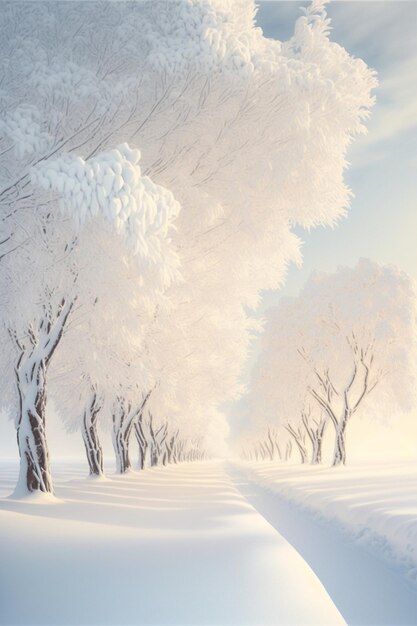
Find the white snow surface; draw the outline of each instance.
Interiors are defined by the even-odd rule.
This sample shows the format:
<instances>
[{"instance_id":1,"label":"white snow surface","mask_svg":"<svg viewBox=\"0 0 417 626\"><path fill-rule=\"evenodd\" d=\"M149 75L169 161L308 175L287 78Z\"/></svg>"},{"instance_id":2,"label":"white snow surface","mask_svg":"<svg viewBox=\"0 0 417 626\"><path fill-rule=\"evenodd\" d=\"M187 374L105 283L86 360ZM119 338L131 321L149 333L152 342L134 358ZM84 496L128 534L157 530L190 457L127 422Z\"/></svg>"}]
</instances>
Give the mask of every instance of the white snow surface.
<instances>
[{"instance_id":1,"label":"white snow surface","mask_svg":"<svg viewBox=\"0 0 417 626\"><path fill-rule=\"evenodd\" d=\"M317 518L337 524L340 531L349 535L353 540L391 564L396 565L406 576L412 584L417 584L417 462L410 461L406 463L372 464L361 464L336 468L270 463L248 463L244 465L245 470L256 483L313 514ZM416 601L416 624L417 622L417 599Z\"/></svg>"},{"instance_id":2,"label":"white snow surface","mask_svg":"<svg viewBox=\"0 0 417 626\"><path fill-rule=\"evenodd\" d=\"M228 467L218 461L154 469L121 477L114 475L105 480L89 480L85 478L85 465L60 463L54 469L57 500L14 500L4 497L0 500L0 550L1 554L0 619L1 624L119 624L293 624L298 626L313 624L336 626L345 623L318 578L295 550L248 502L239 490L238 482ZM1 463L1 495L6 497L13 487L17 472L16 465Z\"/></svg>"}]
</instances>

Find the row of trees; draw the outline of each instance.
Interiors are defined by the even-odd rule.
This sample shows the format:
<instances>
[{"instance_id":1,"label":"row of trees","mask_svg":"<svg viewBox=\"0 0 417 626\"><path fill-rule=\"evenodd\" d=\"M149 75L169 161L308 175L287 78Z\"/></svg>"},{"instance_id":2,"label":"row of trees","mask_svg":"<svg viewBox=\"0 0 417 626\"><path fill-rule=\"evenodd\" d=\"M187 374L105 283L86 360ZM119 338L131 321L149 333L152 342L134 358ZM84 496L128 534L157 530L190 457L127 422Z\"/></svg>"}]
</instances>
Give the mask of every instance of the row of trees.
<instances>
[{"instance_id":1,"label":"row of trees","mask_svg":"<svg viewBox=\"0 0 417 626\"><path fill-rule=\"evenodd\" d=\"M129 468L128 446L132 431L138 435L144 457L158 449L164 460L220 452L228 429L218 407L242 393L239 378L254 325L247 310L257 306L260 290L279 287L289 262L300 260L299 241L290 230L295 223L308 227L331 224L346 211L350 194L343 181L347 144L360 132L373 100L374 73L329 39L329 25L323 2L315 1L297 22L293 38L284 43L267 40L255 25L255 5L252 0L150 1L134 3L86 2L3 2L0 37L2 48L0 107L0 261L1 405L15 421L21 461L20 490L52 492L45 421L46 402L51 401L69 429L82 432L92 474L103 471L97 428L98 420L111 425L119 472ZM150 414L154 431L165 436L164 442L154 440L148 427Z\"/></svg>"},{"instance_id":2,"label":"row of trees","mask_svg":"<svg viewBox=\"0 0 417 626\"><path fill-rule=\"evenodd\" d=\"M417 331L417 297L414 283L408 275L394 267L379 265L363 258L355 268L340 267L334 274L314 273L297 297L283 299L278 307L269 311L262 351L256 368L251 395L252 435L244 444L242 454L247 458L285 460L292 449L297 450L303 464L310 458L312 464L321 463L323 439L328 428L333 432L334 440L333 466L346 463L346 430L353 416L366 414L380 420L392 420L416 405Z\"/></svg>"}]
</instances>

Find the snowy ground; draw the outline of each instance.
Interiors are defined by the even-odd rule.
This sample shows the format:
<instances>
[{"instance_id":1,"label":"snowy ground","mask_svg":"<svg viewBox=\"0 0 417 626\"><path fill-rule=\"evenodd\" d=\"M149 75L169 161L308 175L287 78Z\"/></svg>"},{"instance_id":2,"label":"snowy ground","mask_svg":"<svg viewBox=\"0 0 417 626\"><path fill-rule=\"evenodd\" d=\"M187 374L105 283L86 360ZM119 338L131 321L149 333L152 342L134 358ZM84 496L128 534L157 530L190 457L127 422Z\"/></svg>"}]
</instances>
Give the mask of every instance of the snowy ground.
<instances>
[{"instance_id":1,"label":"snowy ground","mask_svg":"<svg viewBox=\"0 0 417 626\"><path fill-rule=\"evenodd\" d=\"M293 624L298 626L315 624L336 626L345 623L318 578L296 551L249 503L240 491L234 470L221 463L203 463L163 468L101 481L85 480L85 467L61 464L54 468L57 502L22 502L0 499L0 549L1 557L0 612L2 624L98 624L223 624ZM1 465L1 495L9 494L16 477L16 466Z\"/></svg>"},{"instance_id":2,"label":"snowy ground","mask_svg":"<svg viewBox=\"0 0 417 626\"><path fill-rule=\"evenodd\" d=\"M56 463L54 470L57 498L55 502L20 502L7 499L17 475L17 465L0 463L0 624L52 625L197 624L310 625L364 624L417 625L417 595L415 587L407 583L399 566L389 565L352 538L334 518L342 519L348 509L356 510L356 520L372 520L371 509L388 509L387 500L395 501L399 511L403 497L414 489L415 475L408 483L405 472L388 467L384 483L382 471L367 474L367 484L362 470L344 470L331 474L330 470L253 464L241 465L215 462L178 465L99 481L85 479L85 464ZM312 505L323 511L324 520L311 512ZM303 505L289 503L289 497Z\"/></svg>"},{"instance_id":3,"label":"snowy ground","mask_svg":"<svg viewBox=\"0 0 417 626\"><path fill-rule=\"evenodd\" d=\"M253 488L244 492L249 501L284 535L308 562L317 574L347 621L352 624L417 624L417 467L416 463L380 465L360 465L338 469L306 466L288 466L275 463L248 463L238 467Z\"/></svg>"}]
</instances>

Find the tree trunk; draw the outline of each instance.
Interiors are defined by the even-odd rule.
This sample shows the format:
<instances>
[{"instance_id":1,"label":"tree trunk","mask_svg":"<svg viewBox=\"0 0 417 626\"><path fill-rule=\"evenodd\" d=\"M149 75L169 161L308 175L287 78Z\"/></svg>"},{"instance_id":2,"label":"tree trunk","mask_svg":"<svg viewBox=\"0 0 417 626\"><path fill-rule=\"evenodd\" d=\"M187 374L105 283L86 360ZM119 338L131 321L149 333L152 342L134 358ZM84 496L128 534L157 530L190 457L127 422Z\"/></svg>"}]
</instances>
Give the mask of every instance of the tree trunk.
<instances>
[{"instance_id":1,"label":"tree trunk","mask_svg":"<svg viewBox=\"0 0 417 626\"><path fill-rule=\"evenodd\" d=\"M311 464L313 465L320 464L322 460L322 443L324 432L326 425L327 421L323 419L317 424L317 421L315 425L310 427L307 420L303 416L303 422L307 433L312 445Z\"/></svg>"},{"instance_id":2,"label":"tree trunk","mask_svg":"<svg viewBox=\"0 0 417 626\"><path fill-rule=\"evenodd\" d=\"M174 456L174 448L176 439L176 435L173 435L166 446L167 452L167 463L169 464L172 462L176 462Z\"/></svg>"},{"instance_id":3,"label":"tree trunk","mask_svg":"<svg viewBox=\"0 0 417 626\"><path fill-rule=\"evenodd\" d=\"M179 462L183 462L185 459L185 454L186 440L180 440L178 446L178 460Z\"/></svg>"},{"instance_id":4,"label":"tree trunk","mask_svg":"<svg viewBox=\"0 0 417 626\"><path fill-rule=\"evenodd\" d=\"M152 440L150 448L151 453L151 457L150 461L151 467L154 467L158 465L158 453L157 446Z\"/></svg>"},{"instance_id":5,"label":"tree trunk","mask_svg":"<svg viewBox=\"0 0 417 626\"><path fill-rule=\"evenodd\" d=\"M47 392L47 372L50 361L62 337L65 325L73 306L73 302L67 303L63 298L57 310L55 318L52 322L46 311L43 318L36 325L31 325L28 330L28 341L22 343L17 337L15 332L10 329L10 335L21 352L16 368L16 379L19 397L19 417L17 427L17 439L20 457L20 470L16 494L40 491L46 493L53 493L53 489L45 425L45 415Z\"/></svg>"},{"instance_id":6,"label":"tree trunk","mask_svg":"<svg viewBox=\"0 0 417 626\"><path fill-rule=\"evenodd\" d=\"M116 472L120 474L126 473L131 467L129 452L129 437L122 427L119 429L113 429L113 445L115 453L116 461ZM130 429L127 434L130 435Z\"/></svg>"},{"instance_id":7,"label":"tree trunk","mask_svg":"<svg viewBox=\"0 0 417 626\"><path fill-rule=\"evenodd\" d=\"M313 465L320 464L322 460L322 439L317 436L316 435L313 439L312 446L313 444L312 451L311 464Z\"/></svg>"},{"instance_id":8,"label":"tree trunk","mask_svg":"<svg viewBox=\"0 0 417 626\"><path fill-rule=\"evenodd\" d=\"M262 461L265 461L266 458L269 453L268 454L268 450L262 441L260 441L259 446L260 446L260 450L262 455Z\"/></svg>"},{"instance_id":9,"label":"tree trunk","mask_svg":"<svg viewBox=\"0 0 417 626\"><path fill-rule=\"evenodd\" d=\"M101 408L97 398L97 394L93 392L91 400L84 409L82 424L82 435L85 447L90 474L92 476L102 476L104 472L103 467L103 451L99 439L97 429L97 425L99 410Z\"/></svg>"},{"instance_id":10,"label":"tree trunk","mask_svg":"<svg viewBox=\"0 0 417 626\"><path fill-rule=\"evenodd\" d=\"M289 461L292 455L293 447L292 441L291 440L287 442L286 451L286 455L285 460L288 461Z\"/></svg>"},{"instance_id":11,"label":"tree trunk","mask_svg":"<svg viewBox=\"0 0 417 626\"><path fill-rule=\"evenodd\" d=\"M129 441L133 422L132 418L129 422L130 406L129 407L122 398L117 398L114 406L112 419L113 423L112 434L112 439L116 462L116 472L120 474L126 473L131 467L129 452Z\"/></svg>"},{"instance_id":12,"label":"tree trunk","mask_svg":"<svg viewBox=\"0 0 417 626\"><path fill-rule=\"evenodd\" d=\"M345 411L343 415L336 428L336 438L335 443L334 456L332 465L335 466L341 465L346 463L346 456L345 433L347 424L350 414L348 411Z\"/></svg>"},{"instance_id":13,"label":"tree trunk","mask_svg":"<svg viewBox=\"0 0 417 626\"><path fill-rule=\"evenodd\" d=\"M275 442L275 448L278 454L278 457L281 462L282 460L282 453L278 443L276 439Z\"/></svg>"},{"instance_id":14,"label":"tree trunk","mask_svg":"<svg viewBox=\"0 0 417 626\"><path fill-rule=\"evenodd\" d=\"M166 423L164 424L155 432L153 424L153 416L151 412L149 412L149 419L150 447L151 461L150 459L151 467L159 465L161 461L163 462L164 455L163 452L163 446L167 437L168 427Z\"/></svg>"},{"instance_id":15,"label":"tree trunk","mask_svg":"<svg viewBox=\"0 0 417 626\"><path fill-rule=\"evenodd\" d=\"M296 444L300 454L301 464L305 464L307 461L307 454L304 446L296 439L295 440Z\"/></svg>"},{"instance_id":16,"label":"tree trunk","mask_svg":"<svg viewBox=\"0 0 417 626\"><path fill-rule=\"evenodd\" d=\"M53 493L53 488L50 470L49 452L46 438L45 425L46 390L45 365L43 360L33 363L29 358L17 372L17 380L20 399L20 414L17 429L17 439L21 461L17 493L41 491L47 493Z\"/></svg>"},{"instance_id":17,"label":"tree trunk","mask_svg":"<svg viewBox=\"0 0 417 626\"><path fill-rule=\"evenodd\" d=\"M113 407L113 430L112 435L113 443L116 459L116 471L121 474L126 473L131 467L129 452L129 446L131 433L136 420L141 420L144 408L152 392L151 389L148 393L143 394L141 403L132 407L130 403L125 401L121 396L117 398Z\"/></svg>"},{"instance_id":18,"label":"tree trunk","mask_svg":"<svg viewBox=\"0 0 417 626\"><path fill-rule=\"evenodd\" d=\"M281 453L278 445L276 439L273 439L272 435L271 430L269 427L268 429L269 449L270 460L273 461L275 457L275 450L277 450L279 457L280 459L281 457Z\"/></svg>"},{"instance_id":19,"label":"tree trunk","mask_svg":"<svg viewBox=\"0 0 417 626\"><path fill-rule=\"evenodd\" d=\"M168 461L168 448L166 444L165 443L164 448L165 448L162 454L162 465L165 466L167 465Z\"/></svg>"},{"instance_id":20,"label":"tree trunk","mask_svg":"<svg viewBox=\"0 0 417 626\"><path fill-rule=\"evenodd\" d=\"M292 437L299 451L302 465L307 462L307 451L303 440L299 432L296 432L292 426L289 423L286 427L286 429Z\"/></svg>"},{"instance_id":21,"label":"tree trunk","mask_svg":"<svg viewBox=\"0 0 417 626\"><path fill-rule=\"evenodd\" d=\"M135 435L138 443L139 451L138 468L141 470L145 469L146 458L146 454L148 446L148 443L144 434L140 417L137 422L136 421L134 425L135 431Z\"/></svg>"}]
</instances>

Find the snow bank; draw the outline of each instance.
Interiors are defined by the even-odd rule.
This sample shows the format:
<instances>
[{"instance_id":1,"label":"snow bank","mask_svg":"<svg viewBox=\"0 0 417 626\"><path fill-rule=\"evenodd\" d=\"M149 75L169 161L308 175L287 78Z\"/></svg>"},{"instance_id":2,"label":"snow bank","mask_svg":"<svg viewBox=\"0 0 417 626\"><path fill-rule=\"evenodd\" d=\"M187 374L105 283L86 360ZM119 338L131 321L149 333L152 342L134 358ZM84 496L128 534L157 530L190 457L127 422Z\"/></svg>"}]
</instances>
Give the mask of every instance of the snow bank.
<instances>
[{"instance_id":1,"label":"snow bank","mask_svg":"<svg viewBox=\"0 0 417 626\"><path fill-rule=\"evenodd\" d=\"M417 464L356 465L352 467L328 468L305 466L287 466L274 463L248 463L243 466L253 480L267 489L280 495L298 505L311 511L318 517L335 521L358 542L379 555L386 561L400 565L412 582L417 583Z\"/></svg>"}]
</instances>

